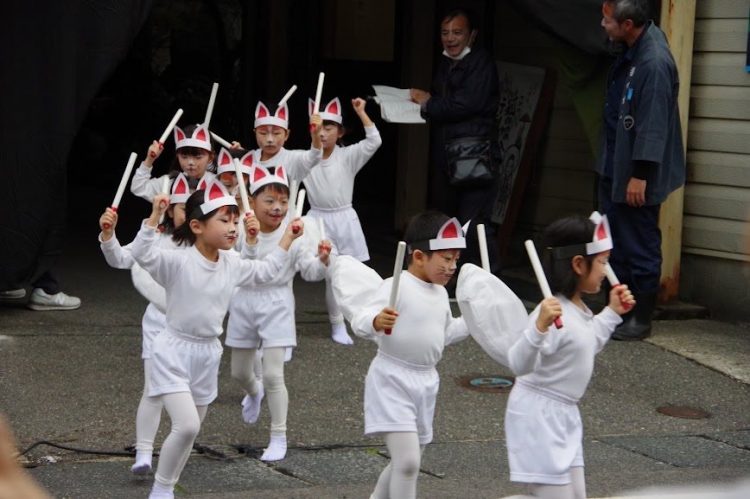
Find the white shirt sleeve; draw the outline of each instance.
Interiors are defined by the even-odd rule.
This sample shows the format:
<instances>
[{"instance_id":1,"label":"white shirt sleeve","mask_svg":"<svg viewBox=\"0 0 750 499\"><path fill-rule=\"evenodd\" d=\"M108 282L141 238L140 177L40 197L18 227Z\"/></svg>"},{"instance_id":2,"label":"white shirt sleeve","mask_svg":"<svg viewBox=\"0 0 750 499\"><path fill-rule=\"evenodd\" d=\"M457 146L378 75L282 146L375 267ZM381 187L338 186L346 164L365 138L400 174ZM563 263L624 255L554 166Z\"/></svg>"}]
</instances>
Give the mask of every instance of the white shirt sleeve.
<instances>
[{"instance_id":1,"label":"white shirt sleeve","mask_svg":"<svg viewBox=\"0 0 750 499\"><path fill-rule=\"evenodd\" d=\"M140 266L150 274L157 283L166 288L170 278L176 274L185 255L185 250L161 250L156 243L158 239L158 233L156 229L147 225L146 221L144 221L134 240L130 245L132 257Z\"/></svg>"},{"instance_id":2,"label":"white shirt sleeve","mask_svg":"<svg viewBox=\"0 0 750 499\"><path fill-rule=\"evenodd\" d=\"M355 175L362 169L375 153L382 143L382 138L377 128L374 125L369 127L365 127L365 138L359 142L346 147L347 159L347 165Z\"/></svg>"},{"instance_id":3,"label":"white shirt sleeve","mask_svg":"<svg viewBox=\"0 0 750 499\"><path fill-rule=\"evenodd\" d=\"M470 335L468 327L462 317L455 318L450 315L450 310L449 313L448 324L445 333L445 345L451 345L464 340Z\"/></svg>"},{"instance_id":4,"label":"white shirt sleeve","mask_svg":"<svg viewBox=\"0 0 750 499\"><path fill-rule=\"evenodd\" d=\"M237 286L259 285L273 281L281 270L284 264L289 257L288 252L280 247L278 247L261 259L249 259L237 258L238 266L238 279Z\"/></svg>"},{"instance_id":5,"label":"white shirt sleeve","mask_svg":"<svg viewBox=\"0 0 750 499\"><path fill-rule=\"evenodd\" d=\"M102 235L100 232L98 239L100 243L100 247L106 261L109 266L118 269L129 269L133 266L134 260L131 255L130 246L122 247L114 234L108 241L102 240Z\"/></svg>"},{"instance_id":6,"label":"white shirt sleeve","mask_svg":"<svg viewBox=\"0 0 750 499\"><path fill-rule=\"evenodd\" d=\"M310 238L305 235L294 241L290 250L294 264L295 270L299 272L302 278L306 281L322 281L325 277L327 268L320 260L317 254L317 245L313 246Z\"/></svg>"},{"instance_id":7,"label":"white shirt sleeve","mask_svg":"<svg viewBox=\"0 0 750 499\"><path fill-rule=\"evenodd\" d=\"M592 319L592 327L596 337L596 351L597 353L601 351L609 340L616 326L622 322L621 316L608 306Z\"/></svg>"},{"instance_id":8,"label":"white shirt sleeve","mask_svg":"<svg viewBox=\"0 0 750 499\"><path fill-rule=\"evenodd\" d=\"M312 147L308 150L287 150L288 157L286 158L287 164L283 165L287 170L288 175L290 179L298 181L304 180L310 172L310 170L322 160L323 154L323 150Z\"/></svg>"},{"instance_id":9,"label":"white shirt sleeve","mask_svg":"<svg viewBox=\"0 0 750 499\"><path fill-rule=\"evenodd\" d=\"M152 202L155 196L161 192L162 180L166 175L159 177L152 178L151 173L152 169L147 167L142 162L141 165L136 169L132 179L130 189L133 194L146 200Z\"/></svg>"},{"instance_id":10,"label":"white shirt sleeve","mask_svg":"<svg viewBox=\"0 0 750 499\"><path fill-rule=\"evenodd\" d=\"M360 310L355 313L350 322L353 331L356 335L366 339L374 340L378 337L384 335L384 331L376 331L373 326L373 321L378 314L387 306L390 293L392 277L383 281L377 291L368 302Z\"/></svg>"}]
</instances>

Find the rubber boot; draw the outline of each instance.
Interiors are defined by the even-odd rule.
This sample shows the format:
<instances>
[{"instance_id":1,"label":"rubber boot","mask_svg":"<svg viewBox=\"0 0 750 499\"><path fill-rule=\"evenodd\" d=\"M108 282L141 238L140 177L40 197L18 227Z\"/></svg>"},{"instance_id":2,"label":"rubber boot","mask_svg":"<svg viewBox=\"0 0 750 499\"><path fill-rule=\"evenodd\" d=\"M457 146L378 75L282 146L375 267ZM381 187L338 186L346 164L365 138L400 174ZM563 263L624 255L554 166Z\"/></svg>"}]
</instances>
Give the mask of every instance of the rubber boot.
<instances>
[{"instance_id":1,"label":"rubber boot","mask_svg":"<svg viewBox=\"0 0 750 499\"><path fill-rule=\"evenodd\" d=\"M611 337L613 340L628 341L640 341L650 336L652 318L656 303L657 295L654 291L654 293L638 293L633 295L637 303L634 309L624 316L624 321L615 330Z\"/></svg>"}]
</instances>

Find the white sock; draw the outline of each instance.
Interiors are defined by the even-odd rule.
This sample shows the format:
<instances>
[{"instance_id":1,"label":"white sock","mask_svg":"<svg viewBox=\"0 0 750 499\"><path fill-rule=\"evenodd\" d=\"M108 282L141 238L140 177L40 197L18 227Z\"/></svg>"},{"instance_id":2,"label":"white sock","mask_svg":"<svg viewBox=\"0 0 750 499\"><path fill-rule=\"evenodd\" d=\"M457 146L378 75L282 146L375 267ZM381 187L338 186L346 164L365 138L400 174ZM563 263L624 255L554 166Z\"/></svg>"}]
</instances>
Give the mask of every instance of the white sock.
<instances>
[{"instance_id":1,"label":"white sock","mask_svg":"<svg viewBox=\"0 0 750 499\"><path fill-rule=\"evenodd\" d=\"M144 475L150 473L152 470L152 451L137 451L135 461L131 468L131 472L137 475Z\"/></svg>"},{"instance_id":2,"label":"white sock","mask_svg":"<svg viewBox=\"0 0 750 499\"><path fill-rule=\"evenodd\" d=\"M287 444L286 435L275 435L271 434L270 441L268 446L261 457L261 461L276 461L284 459L287 449Z\"/></svg>"},{"instance_id":3,"label":"white sock","mask_svg":"<svg viewBox=\"0 0 750 499\"><path fill-rule=\"evenodd\" d=\"M339 323L337 324L331 324L331 336L333 341L340 344L345 345L353 345L353 341L349 335L347 331L345 323Z\"/></svg>"},{"instance_id":4,"label":"white sock","mask_svg":"<svg viewBox=\"0 0 750 499\"><path fill-rule=\"evenodd\" d=\"M264 389L262 383L257 383L258 390L256 394L252 395L249 394L244 397L242 401L242 416L244 421L249 424L255 423L258 419L261 407L261 403L264 396Z\"/></svg>"},{"instance_id":5,"label":"white sock","mask_svg":"<svg viewBox=\"0 0 750 499\"><path fill-rule=\"evenodd\" d=\"M174 499L174 486L164 485L155 481L152 488L148 499Z\"/></svg>"}]
</instances>

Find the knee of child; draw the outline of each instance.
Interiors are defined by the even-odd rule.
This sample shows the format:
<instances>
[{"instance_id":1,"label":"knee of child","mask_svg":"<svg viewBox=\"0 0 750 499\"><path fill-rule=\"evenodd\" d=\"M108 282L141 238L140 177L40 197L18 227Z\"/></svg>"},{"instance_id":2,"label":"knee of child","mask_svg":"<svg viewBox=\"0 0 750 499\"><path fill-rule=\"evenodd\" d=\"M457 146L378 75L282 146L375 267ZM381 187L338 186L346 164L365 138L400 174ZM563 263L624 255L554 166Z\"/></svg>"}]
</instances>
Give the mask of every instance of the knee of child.
<instances>
[{"instance_id":1,"label":"knee of child","mask_svg":"<svg viewBox=\"0 0 750 499\"><path fill-rule=\"evenodd\" d=\"M193 441L197 436L201 427L201 420L196 413L194 417L187 417L182 419L177 423L174 424L173 431L182 437L183 439Z\"/></svg>"},{"instance_id":2,"label":"knee of child","mask_svg":"<svg viewBox=\"0 0 750 499\"><path fill-rule=\"evenodd\" d=\"M401 457L392 457L392 467L393 471L407 477L412 477L417 475L419 471L421 463L420 456L405 456Z\"/></svg>"},{"instance_id":3,"label":"knee of child","mask_svg":"<svg viewBox=\"0 0 750 499\"><path fill-rule=\"evenodd\" d=\"M265 388L267 392L272 392L277 389L281 389L285 384L283 372L269 372L271 373L263 372L263 381Z\"/></svg>"},{"instance_id":4,"label":"knee of child","mask_svg":"<svg viewBox=\"0 0 750 499\"><path fill-rule=\"evenodd\" d=\"M238 365L234 363L231 366L231 377L235 380L239 382L247 382L251 381L254 377L254 371L247 366L243 365Z\"/></svg>"}]
</instances>

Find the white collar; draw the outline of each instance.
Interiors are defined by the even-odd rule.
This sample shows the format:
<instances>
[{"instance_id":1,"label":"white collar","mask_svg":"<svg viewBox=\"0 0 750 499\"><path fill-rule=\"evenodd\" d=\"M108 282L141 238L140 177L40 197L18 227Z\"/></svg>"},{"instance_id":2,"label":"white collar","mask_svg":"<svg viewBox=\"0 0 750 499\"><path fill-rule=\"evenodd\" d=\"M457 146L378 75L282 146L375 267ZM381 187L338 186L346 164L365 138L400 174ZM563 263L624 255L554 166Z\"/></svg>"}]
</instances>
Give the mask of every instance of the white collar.
<instances>
[{"instance_id":1,"label":"white collar","mask_svg":"<svg viewBox=\"0 0 750 499\"><path fill-rule=\"evenodd\" d=\"M450 59L455 60L461 60L467 55L471 52L471 47L467 46L461 51L461 53L457 56L453 56L449 55L447 51L444 50L442 54Z\"/></svg>"}]
</instances>

